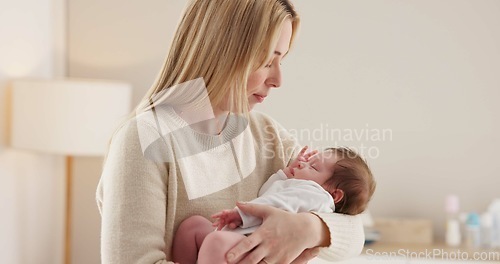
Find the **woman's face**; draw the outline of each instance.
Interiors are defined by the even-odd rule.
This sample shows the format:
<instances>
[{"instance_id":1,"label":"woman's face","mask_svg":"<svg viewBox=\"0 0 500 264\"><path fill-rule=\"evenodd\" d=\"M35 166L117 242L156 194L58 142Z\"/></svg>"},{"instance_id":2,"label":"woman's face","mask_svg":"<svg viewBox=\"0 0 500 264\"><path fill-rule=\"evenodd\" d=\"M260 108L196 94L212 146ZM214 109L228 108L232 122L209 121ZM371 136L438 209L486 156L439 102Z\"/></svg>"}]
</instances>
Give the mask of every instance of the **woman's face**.
<instances>
[{"instance_id":1,"label":"woman's face","mask_svg":"<svg viewBox=\"0 0 500 264\"><path fill-rule=\"evenodd\" d=\"M249 110L252 110L257 103L262 103L269 94L271 88L276 88L280 87L282 81L281 68L281 60L288 51L292 33L292 23L288 18L284 23L281 30L278 41L274 50L274 54L269 62L264 66L251 73L248 79L247 86L247 91L249 103Z\"/></svg>"}]
</instances>

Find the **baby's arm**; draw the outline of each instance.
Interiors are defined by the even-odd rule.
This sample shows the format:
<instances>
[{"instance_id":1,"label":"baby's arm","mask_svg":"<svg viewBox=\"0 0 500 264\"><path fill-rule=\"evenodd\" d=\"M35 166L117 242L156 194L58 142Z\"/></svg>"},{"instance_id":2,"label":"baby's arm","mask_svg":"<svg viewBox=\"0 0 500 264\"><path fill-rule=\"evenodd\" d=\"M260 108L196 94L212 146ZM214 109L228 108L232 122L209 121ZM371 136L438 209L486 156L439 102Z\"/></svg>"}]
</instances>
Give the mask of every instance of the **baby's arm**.
<instances>
[{"instance_id":1,"label":"baby's arm","mask_svg":"<svg viewBox=\"0 0 500 264\"><path fill-rule=\"evenodd\" d=\"M231 209L229 210L224 210L211 216L212 218L216 219L214 223L213 224L214 227L217 227L217 230L221 230L224 226L228 226L228 228L233 229L234 229L242 224L242 219L237 209Z\"/></svg>"}]
</instances>

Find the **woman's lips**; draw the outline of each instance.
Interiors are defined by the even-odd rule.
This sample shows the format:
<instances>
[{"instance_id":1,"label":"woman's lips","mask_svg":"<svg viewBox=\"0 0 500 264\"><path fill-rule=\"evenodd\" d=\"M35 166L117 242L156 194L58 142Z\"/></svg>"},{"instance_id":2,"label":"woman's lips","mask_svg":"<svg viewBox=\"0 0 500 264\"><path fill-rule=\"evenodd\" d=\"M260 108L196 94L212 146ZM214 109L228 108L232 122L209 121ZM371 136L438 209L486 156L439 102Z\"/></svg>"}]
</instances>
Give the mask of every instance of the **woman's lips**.
<instances>
[{"instance_id":1,"label":"woman's lips","mask_svg":"<svg viewBox=\"0 0 500 264\"><path fill-rule=\"evenodd\" d=\"M259 103L262 103L264 100L266 96L259 95L257 94L253 94L255 98L256 98Z\"/></svg>"}]
</instances>

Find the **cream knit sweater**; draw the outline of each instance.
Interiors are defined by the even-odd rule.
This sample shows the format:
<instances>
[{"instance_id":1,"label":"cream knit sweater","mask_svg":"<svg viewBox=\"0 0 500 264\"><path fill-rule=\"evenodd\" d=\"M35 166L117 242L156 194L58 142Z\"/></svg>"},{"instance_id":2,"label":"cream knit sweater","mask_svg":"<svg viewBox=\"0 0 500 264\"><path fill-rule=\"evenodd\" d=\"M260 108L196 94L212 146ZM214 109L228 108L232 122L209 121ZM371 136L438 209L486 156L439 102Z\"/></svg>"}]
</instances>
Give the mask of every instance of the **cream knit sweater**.
<instances>
[{"instance_id":1,"label":"cream knit sweater","mask_svg":"<svg viewBox=\"0 0 500 264\"><path fill-rule=\"evenodd\" d=\"M278 124L272 119L264 114L252 111L248 120L235 117L231 115L222 133L217 136L198 133L190 128L170 107L156 108L157 117L151 111L142 114L131 120L121 127L113 137L97 190L97 202L102 217L101 244L101 256L103 264L114 263L120 264L137 263L170 263L173 237L182 220L192 215L201 215L209 219L210 215L223 209L233 208L236 201L248 201L256 198L261 185L276 171L285 167L296 154L299 149L297 142ZM364 234L360 217L331 213L316 213L329 227L331 238L331 246L321 250L320 257L329 260L339 260L360 254L364 240Z\"/></svg>"}]
</instances>

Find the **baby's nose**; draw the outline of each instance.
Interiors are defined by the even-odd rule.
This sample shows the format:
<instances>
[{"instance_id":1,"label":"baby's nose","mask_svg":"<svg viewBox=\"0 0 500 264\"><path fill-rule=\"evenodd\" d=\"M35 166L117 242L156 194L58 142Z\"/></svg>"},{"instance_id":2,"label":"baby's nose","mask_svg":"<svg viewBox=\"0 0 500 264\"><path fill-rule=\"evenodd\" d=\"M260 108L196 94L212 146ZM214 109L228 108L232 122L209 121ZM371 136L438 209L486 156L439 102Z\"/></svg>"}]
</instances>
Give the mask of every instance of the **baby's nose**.
<instances>
[{"instance_id":1,"label":"baby's nose","mask_svg":"<svg viewBox=\"0 0 500 264\"><path fill-rule=\"evenodd\" d=\"M305 166L304 162L299 162L298 167L300 169L304 168Z\"/></svg>"}]
</instances>

